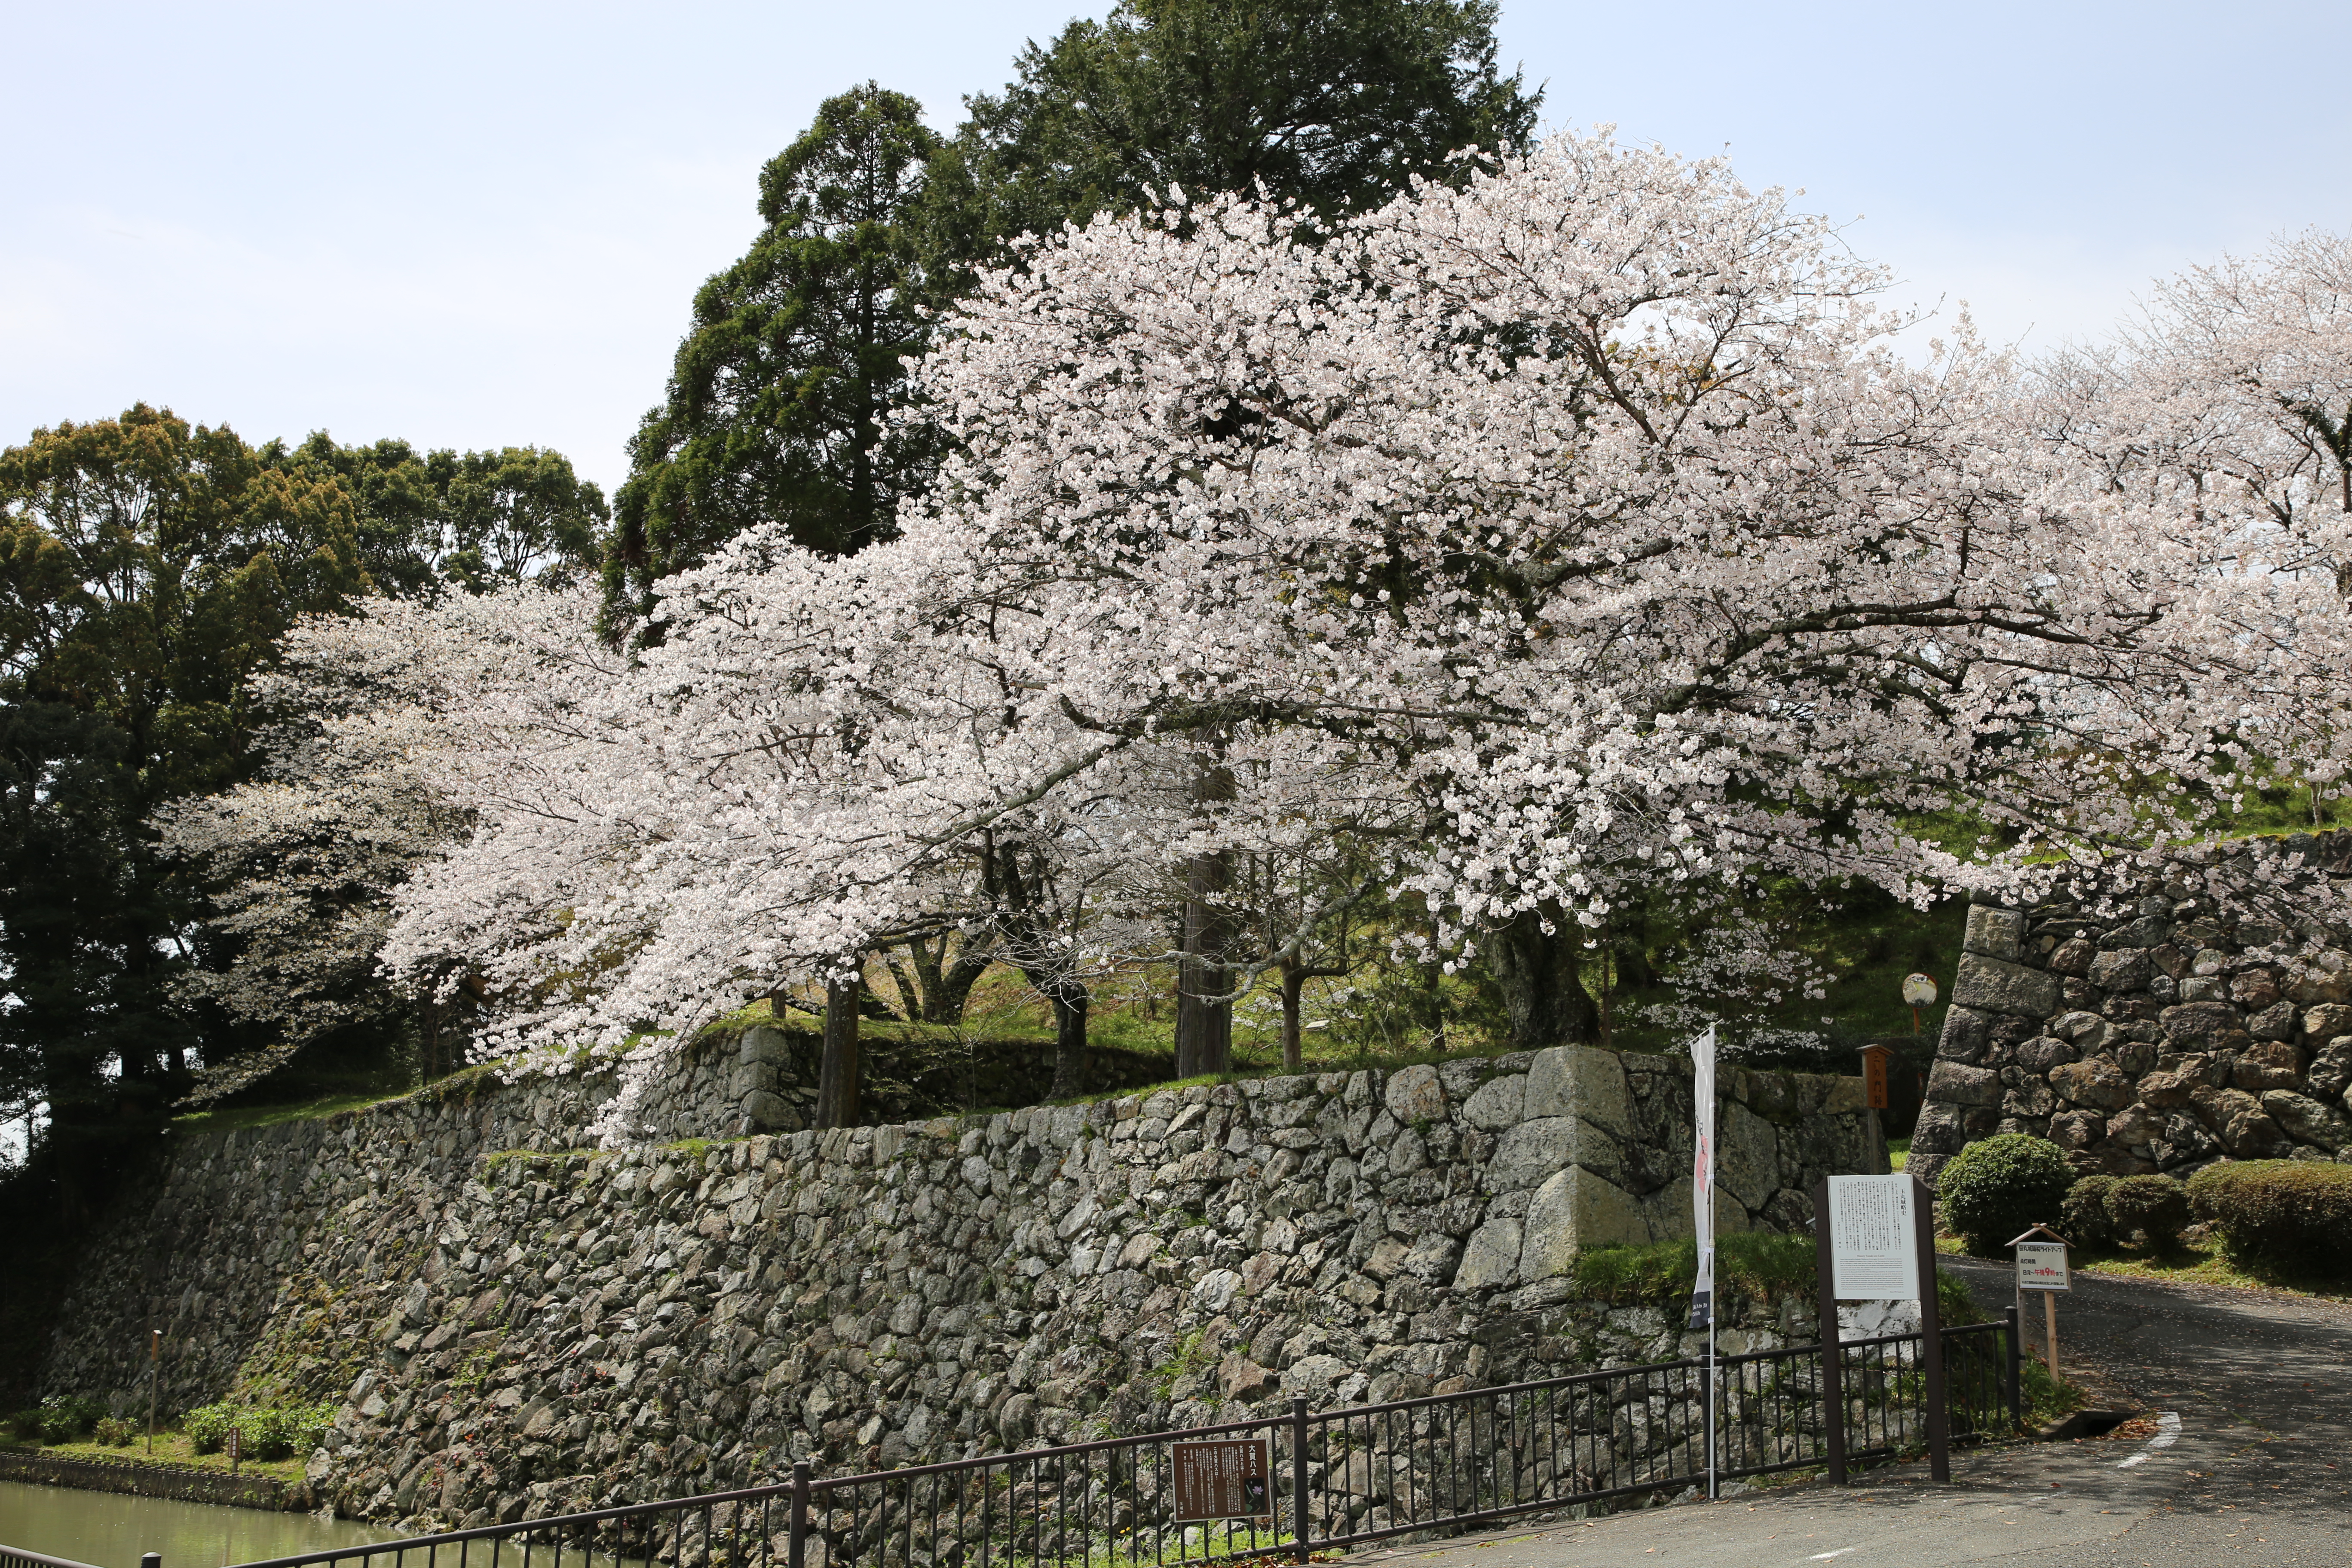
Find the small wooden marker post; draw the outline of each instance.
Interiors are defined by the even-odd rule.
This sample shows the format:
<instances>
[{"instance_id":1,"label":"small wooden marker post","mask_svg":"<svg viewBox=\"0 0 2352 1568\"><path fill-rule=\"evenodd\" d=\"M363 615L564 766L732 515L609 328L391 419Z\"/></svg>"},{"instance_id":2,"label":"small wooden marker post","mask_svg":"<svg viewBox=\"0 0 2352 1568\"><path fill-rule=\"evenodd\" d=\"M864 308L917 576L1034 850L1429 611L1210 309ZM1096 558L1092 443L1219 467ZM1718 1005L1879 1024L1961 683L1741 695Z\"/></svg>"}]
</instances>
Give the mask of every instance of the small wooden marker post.
<instances>
[{"instance_id":1,"label":"small wooden marker post","mask_svg":"<svg viewBox=\"0 0 2352 1568\"><path fill-rule=\"evenodd\" d=\"M2016 1284L2021 1308L2025 1290L2036 1290L2043 1294L2047 1339L2047 1363L2053 1383L2061 1382L2055 1306L2055 1294L2071 1289L2066 1239L2047 1226L2039 1224L2009 1243L2016 1254Z\"/></svg>"},{"instance_id":2,"label":"small wooden marker post","mask_svg":"<svg viewBox=\"0 0 2352 1568\"><path fill-rule=\"evenodd\" d=\"M146 1448L147 1455L152 1458L160 1394L160 1348L162 1336L160 1329L151 1328L150 1359L151 1363L151 1405Z\"/></svg>"},{"instance_id":3,"label":"small wooden marker post","mask_svg":"<svg viewBox=\"0 0 2352 1568\"><path fill-rule=\"evenodd\" d=\"M1889 1174L1889 1163L1881 1159L1886 1143L1880 1113L1890 1107L1890 1073L1895 1052L1890 1047L1875 1044L1861 1047L1863 1082L1865 1103L1865 1120L1874 1174Z\"/></svg>"}]
</instances>

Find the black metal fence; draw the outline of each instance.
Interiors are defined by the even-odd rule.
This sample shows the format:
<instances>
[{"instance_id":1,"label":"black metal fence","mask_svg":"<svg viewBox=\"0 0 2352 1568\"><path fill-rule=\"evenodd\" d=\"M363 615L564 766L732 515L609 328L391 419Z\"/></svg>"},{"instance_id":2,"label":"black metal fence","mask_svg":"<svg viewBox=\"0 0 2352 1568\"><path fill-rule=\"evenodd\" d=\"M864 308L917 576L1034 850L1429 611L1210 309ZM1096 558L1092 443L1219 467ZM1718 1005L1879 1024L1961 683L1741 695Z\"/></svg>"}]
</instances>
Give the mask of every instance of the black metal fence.
<instances>
[{"instance_id":1,"label":"black metal fence","mask_svg":"<svg viewBox=\"0 0 2352 1568\"><path fill-rule=\"evenodd\" d=\"M0 1568L91 1568L89 1565L19 1548L0 1544ZM142 1564L142 1568L156 1568L152 1554Z\"/></svg>"},{"instance_id":2,"label":"black metal fence","mask_svg":"<svg viewBox=\"0 0 2352 1568\"><path fill-rule=\"evenodd\" d=\"M1307 1558L1313 1552L1634 1496L1681 1492L1708 1483L1707 1363L1690 1358L1315 1414L1297 1399L1286 1415L835 1478L815 1478L803 1462L784 1482L688 1499L625 1506L242 1564L242 1568L1170 1568L1249 1557ZM1717 1358L1715 1479L1727 1480L1823 1466L1830 1453L1820 1343ZM1890 1458L1921 1447L1927 1426L1923 1333L1845 1341L1839 1347L1846 1462ZM2021 1426L2015 1312L2005 1321L1942 1330L1948 1426L1957 1443L2016 1433ZM1194 1521L1177 1517L1175 1445L1218 1437L1266 1438L1272 1465L1263 1515Z\"/></svg>"}]
</instances>

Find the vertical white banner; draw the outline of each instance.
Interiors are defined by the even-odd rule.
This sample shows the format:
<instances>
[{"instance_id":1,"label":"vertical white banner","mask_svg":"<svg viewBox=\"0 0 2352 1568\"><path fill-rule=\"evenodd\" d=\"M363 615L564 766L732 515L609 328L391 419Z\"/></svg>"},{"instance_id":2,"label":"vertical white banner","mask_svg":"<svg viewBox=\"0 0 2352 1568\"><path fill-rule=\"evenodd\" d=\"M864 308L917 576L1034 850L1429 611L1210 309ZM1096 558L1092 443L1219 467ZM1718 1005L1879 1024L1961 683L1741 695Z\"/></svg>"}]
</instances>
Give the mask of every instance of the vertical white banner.
<instances>
[{"instance_id":1,"label":"vertical white banner","mask_svg":"<svg viewBox=\"0 0 2352 1568\"><path fill-rule=\"evenodd\" d=\"M1693 1174L1693 1194L1697 1268L1688 1324L1689 1328L1712 1327L1712 1298L1715 1232L1712 1222L1712 1172L1715 1162L1717 1028L1712 1025L1705 1035L1693 1042L1695 1152Z\"/></svg>"}]
</instances>

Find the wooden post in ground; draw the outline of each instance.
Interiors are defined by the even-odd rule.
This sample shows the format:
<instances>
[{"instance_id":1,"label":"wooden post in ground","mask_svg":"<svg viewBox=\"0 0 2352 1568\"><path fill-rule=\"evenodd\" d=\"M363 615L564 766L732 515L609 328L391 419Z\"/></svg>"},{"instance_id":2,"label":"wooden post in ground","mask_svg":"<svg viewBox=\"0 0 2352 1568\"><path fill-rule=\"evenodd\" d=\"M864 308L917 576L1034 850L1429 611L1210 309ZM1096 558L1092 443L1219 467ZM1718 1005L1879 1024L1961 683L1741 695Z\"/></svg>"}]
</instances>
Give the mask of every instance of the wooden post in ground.
<instances>
[{"instance_id":1,"label":"wooden post in ground","mask_svg":"<svg viewBox=\"0 0 2352 1568\"><path fill-rule=\"evenodd\" d=\"M1814 1184L1814 1222L1818 1278L1818 1307L1822 1356L1821 1385L1824 1414L1824 1435L1830 1484L1843 1486L1847 1480L1844 1433L1845 1404L1843 1384L1843 1357L1837 1314L1831 1238L1829 1187L1827 1178L1821 1178Z\"/></svg>"},{"instance_id":2,"label":"wooden post in ground","mask_svg":"<svg viewBox=\"0 0 2352 1568\"><path fill-rule=\"evenodd\" d=\"M2042 1291L2045 1307L2049 1371L2053 1384L2061 1383L2055 1308L2055 1291Z\"/></svg>"},{"instance_id":3,"label":"wooden post in ground","mask_svg":"<svg viewBox=\"0 0 2352 1568\"><path fill-rule=\"evenodd\" d=\"M1912 1176L1914 1219L1917 1255L1917 1285L1922 1327L1921 1355L1927 1408L1926 1413L1932 1480L1943 1484L1950 1479L1948 1429L1945 1371L1934 1247L1933 1194L1925 1183Z\"/></svg>"},{"instance_id":4,"label":"wooden post in ground","mask_svg":"<svg viewBox=\"0 0 2352 1568\"><path fill-rule=\"evenodd\" d=\"M155 1405L163 1403L163 1327L148 1329L148 1458L155 1458ZM155 1318L155 1302L148 1300L148 1324Z\"/></svg>"}]
</instances>

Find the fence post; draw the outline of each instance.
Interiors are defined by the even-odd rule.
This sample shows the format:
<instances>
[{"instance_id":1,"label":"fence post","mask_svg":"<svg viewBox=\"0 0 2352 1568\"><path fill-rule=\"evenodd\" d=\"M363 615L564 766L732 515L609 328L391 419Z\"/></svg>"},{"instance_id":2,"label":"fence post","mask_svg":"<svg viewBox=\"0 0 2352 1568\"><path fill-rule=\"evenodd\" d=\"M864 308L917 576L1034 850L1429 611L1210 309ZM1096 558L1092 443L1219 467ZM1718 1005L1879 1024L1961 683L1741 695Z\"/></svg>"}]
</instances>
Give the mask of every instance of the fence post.
<instances>
[{"instance_id":1,"label":"fence post","mask_svg":"<svg viewBox=\"0 0 2352 1568\"><path fill-rule=\"evenodd\" d=\"M1937 1483L1948 1483L1950 1477L1948 1399L1934 1241L1933 1192L1915 1175L1912 1193L1922 1331L1922 1359L1927 1405L1926 1413L1931 1478Z\"/></svg>"},{"instance_id":2,"label":"fence post","mask_svg":"<svg viewBox=\"0 0 2352 1568\"><path fill-rule=\"evenodd\" d=\"M162 1568L163 1559L160 1553L150 1552L142 1554L141 1561L141 1568Z\"/></svg>"},{"instance_id":3,"label":"fence post","mask_svg":"<svg viewBox=\"0 0 2352 1568\"><path fill-rule=\"evenodd\" d=\"M804 1568L805 1543L808 1531L811 1466L806 1459L793 1461L792 1474L791 1505L788 1535L788 1568Z\"/></svg>"},{"instance_id":4,"label":"fence post","mask_svg":"<svg viewBox=\"0 0 2352 1568\"><path fill-rule=\"evenodd\" d=\"M2006 1350L2004 1358L2005 1393L2011 1416L2012 1432L2023 1430L2023 1416L2021 1396L2021 1322L2019 1309L2013 1305L2003 1310Z\"/></svg>"},{"instance_id":5,"label":"fence post","mask_svg":"<svg viewBox=\"0 0 2352 1568\"><path fill-rule=\"evenodd\" d=\"M1844 1433L1845 1402L1843 1388L1843 1363L1831 1247L1829 1191L1826 1177L1814 1183L1814 1228L1816 1244L1821 1354L1821 1384L1829 1483L1842 1487L1847 1480Z\"/></svg>"},{"instance_id":6,"label":"fence post","mask_svg":"<svg viewBox=\"0 0 2352 1568\"><path fill-rule=\"evenodd\" d=\"M1296 1562L1303 1565L1310 1561L1307 1454L1308 1428L1308 1402L1304 1396L1294 1396L1291 1401L1292 1483L1292 1509L1295 1542L1294 1553Z\"/></svg>"}]
</instances>

